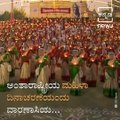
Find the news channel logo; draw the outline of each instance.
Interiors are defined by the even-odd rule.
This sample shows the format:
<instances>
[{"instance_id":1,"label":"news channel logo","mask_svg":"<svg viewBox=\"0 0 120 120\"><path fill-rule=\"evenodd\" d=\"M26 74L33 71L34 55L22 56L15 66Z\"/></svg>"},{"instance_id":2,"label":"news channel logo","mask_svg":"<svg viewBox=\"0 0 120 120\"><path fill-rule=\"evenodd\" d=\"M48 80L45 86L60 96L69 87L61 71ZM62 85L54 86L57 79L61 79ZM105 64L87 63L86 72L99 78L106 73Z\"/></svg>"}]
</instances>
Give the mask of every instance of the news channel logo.
<instances>
[{"instance_id":1,"label":"news channel logo","mask_svg":"<svg viewBox=\"0 0 120 120\"><path fill-rule=\"evenodd\" d=\"M113 7L98 7L98 17L97 22L100 23L112 23L113 21Z\"/></svg>"}]
</instances>

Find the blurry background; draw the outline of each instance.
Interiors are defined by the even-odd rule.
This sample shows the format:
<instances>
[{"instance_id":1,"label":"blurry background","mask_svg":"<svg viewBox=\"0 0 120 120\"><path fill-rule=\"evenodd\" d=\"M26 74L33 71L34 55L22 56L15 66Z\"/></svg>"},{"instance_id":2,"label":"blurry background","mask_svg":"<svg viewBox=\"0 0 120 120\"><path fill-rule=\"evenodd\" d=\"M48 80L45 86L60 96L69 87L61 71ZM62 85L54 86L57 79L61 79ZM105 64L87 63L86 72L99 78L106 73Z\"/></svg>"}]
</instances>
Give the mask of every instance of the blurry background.
<instances>
[{"instance_id":1,"label":"blurry background","mask_svg":"<svg viewBox=\"0 0 120 120\"><path fill-rule=\"evenodd\" d=\"M114 17L120 18L120 0L0 0L0 15L4 14L5 11L11 12L14 9L21 12L25 17L77 17L85 17L90 18L97 17L98 9L98 7L113 7L114 9ZM59 13L60 12L50 13L48 10L48 13L42 13L41 10L43 9L40 9L45 7L49 8L53 8L50 10L53 10L55 8L60 8L61 11L61 8L68 8L70 9L70 13L63 13L65 12ZM21 18L23 18L22 15ZM6 14L8 14L7 12ZM11 4L12 3L14 4Z\"/></svg>"}]
</instances>

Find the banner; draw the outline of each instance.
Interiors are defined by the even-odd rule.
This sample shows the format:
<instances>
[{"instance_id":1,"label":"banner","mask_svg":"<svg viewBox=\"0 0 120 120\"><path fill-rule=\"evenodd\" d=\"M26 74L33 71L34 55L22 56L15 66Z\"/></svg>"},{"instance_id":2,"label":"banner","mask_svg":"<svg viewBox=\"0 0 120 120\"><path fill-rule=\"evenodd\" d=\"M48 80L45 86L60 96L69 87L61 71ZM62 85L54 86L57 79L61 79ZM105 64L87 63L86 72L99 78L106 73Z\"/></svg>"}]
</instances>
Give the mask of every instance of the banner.
<instances>
[{"instance_id":1,"label":"banner","mask_svg":"<svg viewBox=\"0 0 120 120\"><path fill-rule=\"evenodd\" d=\"M65 1L50 1L48 2L34 2L30 3L30 17L33 18L33 17L36 18L36 17L38 18L42 17L44 18L48 17L49 18L61 17L65 18L63 17L73 17L74 15L74 10L73 8L74 4L73 2Z\"/></svg>"},{"instance_id":2,"label":"banner","mask_svg":"<svg viewBox=\"0 0 120 120\"><path fill-rule=\"evenodd\" d=\"M41 8L41 13L69 13L70 15L71 9L69 8Z\"/></svg>"}]
</instances>

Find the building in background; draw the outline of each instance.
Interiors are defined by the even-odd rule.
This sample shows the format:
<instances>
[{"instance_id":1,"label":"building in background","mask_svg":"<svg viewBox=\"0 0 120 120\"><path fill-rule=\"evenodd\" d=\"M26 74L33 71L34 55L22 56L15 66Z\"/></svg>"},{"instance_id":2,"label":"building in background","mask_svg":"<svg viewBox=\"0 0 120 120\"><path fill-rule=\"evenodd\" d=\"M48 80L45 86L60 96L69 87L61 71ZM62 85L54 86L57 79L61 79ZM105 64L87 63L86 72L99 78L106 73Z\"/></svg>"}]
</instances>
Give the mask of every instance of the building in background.
<instances>
[{"instance_id":1,"label":"building in background","mask_svg":"<svg viewBox=\"0 0 120 120\"><path fill-rule=\"evenodd\" d=\"M26 17L30 17L30 0L21 0L20 4L21 2L21 7L24 11L26 15Z\"/></svg>"},{"instance_id":2,"label":"building in background","mask_svg":"<svg viewBox=\"0 0 120 120\"><path fill-rule=\"evenodd\" d=\"M30 17L33 18L33 17L36 18L36 17L39 18L44 17L44 18L48 17L48 18L63 17L72 17L74 16L73 5L74 3L73 2L65 1L45 1L43 2L30 2Z\"/></svg>"},{"instance_id":3,"label":"building in background","mask_svg":"<svg viewBox=\"0 0 120 120\"><path fill-rule=\"evenodd\" d=\"M89 10L87 4L87 2L83 0L81 0L80 3L81 7L80 5L81 9L81 16L87 18L89 17Z\"/></svg>"},{"instance_id":4,"label":"building in background","mask_svg":"<svg viewBox=\"0 0 120 120\"><path fill-rule=\"evenodd\" d=\"M113 4L114 14L116 18L120 18L120 1L118 0L113 0Z\"/></svg>"},{"instance_id":5,"label":"building in background","mask_svg":"<svg viewBox=\"0 0 120 120\"><path fill-rule=\"evenodd\" d=\"M84 17L88 17L92 18L92 13L94 13L93 9L94 10L97 11L97 8L101 6L107 6L107 2L112 0L105 0L107 1L102 0L98 1L94 0L85 0L87 1L83 0L14 0L14 8L20 9L22 8L25 12L27 17L31 17L31 6L34 2L34 4L40 2L38 3L47 2L53 1L56 2L64 2L62 1L66 2L65 1L69 3L71 2L73 5L73 3L77 3L76 11L77 11L76 14L77 12L77 16ZM0 7L0 13L3 13L5 10L10 11L11 9L10 1L12 0L2 0L4 1L0 1L1 6ZM38 11L36 10L38 9L34 9L34 12ZM79 11L78 12L78 8L77 7L79 7ZM73 10L73 8L70 9ZM75 16L74 13L73 16Z\"/></svg>"},{"instance_id":6,"label":"building in background","mask_svg":"<svg viewBox=\"0 0 120 120\"><path fill-rule=\"evenodd\" d=\"M83 17L88 18L89 16L89 10L87 5L87 1L83 0L57 0L51 1L53 0L45 0L41 1L33 1L35 2L31 1L30 4L30 17L78 17L76 18Z\"/></svg>"}]
</instances>

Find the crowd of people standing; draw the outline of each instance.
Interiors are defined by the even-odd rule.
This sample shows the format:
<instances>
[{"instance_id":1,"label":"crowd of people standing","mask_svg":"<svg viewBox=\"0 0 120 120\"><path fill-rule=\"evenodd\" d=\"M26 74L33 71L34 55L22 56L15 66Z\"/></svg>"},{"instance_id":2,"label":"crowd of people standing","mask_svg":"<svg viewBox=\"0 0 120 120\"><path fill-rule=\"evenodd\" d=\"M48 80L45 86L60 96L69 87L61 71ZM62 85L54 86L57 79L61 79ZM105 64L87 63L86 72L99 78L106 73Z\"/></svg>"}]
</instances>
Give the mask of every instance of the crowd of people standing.
<instances>
[{"instance_id":1,"label":"crowd of people standing","mask_svg":"<svg viewBox=\"0 0 120 120\"><path fill-rule=\"evenodd\" d=\"M56 80L74 83L79 84L77 83L86 82L89 87L95 87L99 84L96 83L103 82L103 94L110 97L114 97L117 91L120 86L120 31L119 26L120 28L120 23L113 22L113 28L97 28L97 22L89 20L87 21L82 21L76 18L46 18L34 19L36 18L30 19L29 18L24 20L15 20L12 22L8 21L4 22L0 22L0 83L0 90L2 91L6 90L6 85L9 81L9 76L16 75L16 82L26 83L30 82L31 77L33 77L37 80L35 81L38 85L42 81L43 84L51 82ZM80 95L82 90L78 89L74 89L69 92L73 95ZM39 89L37 93L43 93L43 90Z\"/></svg>"}]
</instances>

